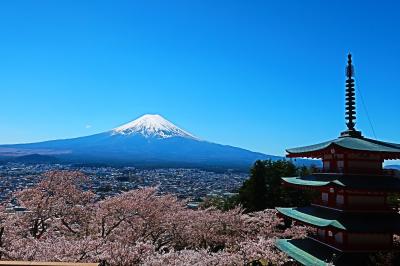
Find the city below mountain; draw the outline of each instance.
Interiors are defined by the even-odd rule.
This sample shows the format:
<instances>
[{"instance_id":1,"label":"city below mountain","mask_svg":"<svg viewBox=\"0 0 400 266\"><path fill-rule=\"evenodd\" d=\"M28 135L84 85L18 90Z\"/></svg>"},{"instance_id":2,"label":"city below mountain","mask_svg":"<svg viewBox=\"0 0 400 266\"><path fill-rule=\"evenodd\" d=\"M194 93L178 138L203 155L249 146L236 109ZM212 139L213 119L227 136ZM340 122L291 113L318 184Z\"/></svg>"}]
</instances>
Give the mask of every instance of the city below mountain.
<instances>
[{"instance_id":1,"label":"city below mountain","mask_svg":"<svg viewBox=\"0 0 400 266\"><path fill-rule=\"evenodd\" d=\"M202 140L176 126L159 115L144 115L136 120L106 132L78 138L56 140L25 144L0 145L0 161L14 161L31 163L35 162L91 164L98 164L145 167L190 167L246 169L255 161L268 159L277 160L283 157L262 154L231 146L217 144ZM304 164L311 163L305 159Z\"/></svg>"}]
</instances>

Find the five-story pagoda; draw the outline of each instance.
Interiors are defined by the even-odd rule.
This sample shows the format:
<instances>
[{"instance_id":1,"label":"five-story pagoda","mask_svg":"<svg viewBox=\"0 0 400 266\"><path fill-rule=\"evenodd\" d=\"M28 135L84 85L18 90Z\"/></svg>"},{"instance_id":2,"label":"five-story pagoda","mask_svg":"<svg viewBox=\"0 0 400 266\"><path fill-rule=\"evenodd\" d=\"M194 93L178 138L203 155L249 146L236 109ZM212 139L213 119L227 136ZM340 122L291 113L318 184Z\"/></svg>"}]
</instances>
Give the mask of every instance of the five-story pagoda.
<instances>
[{"instance_id":1,"label":"five-story pagoda","mask_svg":"<svg viewBox=\"0 0 400 266\"><path fill-rule=\"evenodd\" d=\"M369 254L379 251L390 250L393 246L393 234L400 233L400 216L397 209L389 205L388 198L390 194L400 192L400 179L390 172L383 169L383 160L400 159L400 144L389 143L367 138L355 129L356 112L355 105L354 72L351 55L349 53L346 71L346 121L347 129L336 139L314 145L291 149L287 149L287 157L319 158L323 161L322 171L305 177L282 177L283 184L294 188L317 191L319 196L310 206L295 208L276 208L280 215L302 224L315 228L315 233L304 239L281 239L276 242L276 246L288 255L304 265L324 265L328 262L338 265L364 265Z\"/></svg>"}]
</instances>

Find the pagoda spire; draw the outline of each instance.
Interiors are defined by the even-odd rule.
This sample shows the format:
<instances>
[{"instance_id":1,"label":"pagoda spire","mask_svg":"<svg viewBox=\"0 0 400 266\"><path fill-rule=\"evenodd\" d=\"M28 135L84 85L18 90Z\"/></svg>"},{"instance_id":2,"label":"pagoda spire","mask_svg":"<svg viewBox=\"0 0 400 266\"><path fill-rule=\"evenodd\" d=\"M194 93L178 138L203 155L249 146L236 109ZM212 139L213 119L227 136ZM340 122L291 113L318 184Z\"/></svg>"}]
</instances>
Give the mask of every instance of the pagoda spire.
<instances>
[{"instance_id":1,"label":"pagoda spire","mask_svg":"<svg viewBox=\"0 0 400 266\"><path fill-rule=\"evenodd\" d=\"M355 99L354 77L354 68L352 64L352 56L349 52L348 56L348 60L346 70L346 106L345 111L346 109L346 118L347 122L346 123L347 126L349 131L354 131L355 129L356 112Z\"/></svg>"},{"instance_id":2,"label":"pagoda spire","mask_svg":"<svg viewBox=\"0 0 400 266\"><path fill-rule=\"evenodd\" d=\"M356 107L355 96L354 71L354 67L352 63L352 56L349 52L348 59L346 69L346 90L345 94L346 98L345 111L345 115L347 130L341 133L341 137L342 136L362 137L361 132L355 129L356 119Z\"/></svg>"}]
</instances>

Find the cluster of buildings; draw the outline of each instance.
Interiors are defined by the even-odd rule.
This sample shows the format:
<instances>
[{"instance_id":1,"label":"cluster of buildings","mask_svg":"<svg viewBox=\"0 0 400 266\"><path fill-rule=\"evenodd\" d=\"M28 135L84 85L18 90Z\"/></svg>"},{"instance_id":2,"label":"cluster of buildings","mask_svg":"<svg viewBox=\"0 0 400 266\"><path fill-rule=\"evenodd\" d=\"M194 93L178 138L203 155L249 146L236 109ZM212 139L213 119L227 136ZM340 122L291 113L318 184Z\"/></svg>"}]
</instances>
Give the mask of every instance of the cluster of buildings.
<instances>
[{"instance_id":1,"label":"cluster of buildings","mask_svg":"<svg viewBox=\"0 0 400 266\"><path fill-rule=\"evenodd\" d=\"M12 163L8 163L6 164L0 165L0 203L9 200L12 195L12 193L34 185L42 178L42 173L52 170L58 170L63 168L59 165L50 165L42 164L34 165L30 164Z\"/></svg>"},{"instance_id":2,"label":"cluster of buildings","mask_svg":"<svg viewBox=\"0 0 400 266\"><path fill-rule=\"evenodd\" d=\"M119 168L109 167L80 166L55 164L38 164L8 163L0 166L0 202L9 202L12 197L12 193L34 185L42 178L42 174L48 171L55 170L77 170L82 172L89 177L89 181L85 184L84 189L90 189L95 192L99 199L117 195L124 191L145 187L153 186L157 186L160 194L171 193L176 195L180 198L189 198L191 201L190 206L192 207L203 198L207 196L225 196L232 192L236 191L248 177L248 173L233 172L229 171L219 172L215 172L197 169L184 169L180 168L160 169L140 169L132 167L123 167ZM19 208L11 202L9 208Z\"/></svg>"}]
</instances>

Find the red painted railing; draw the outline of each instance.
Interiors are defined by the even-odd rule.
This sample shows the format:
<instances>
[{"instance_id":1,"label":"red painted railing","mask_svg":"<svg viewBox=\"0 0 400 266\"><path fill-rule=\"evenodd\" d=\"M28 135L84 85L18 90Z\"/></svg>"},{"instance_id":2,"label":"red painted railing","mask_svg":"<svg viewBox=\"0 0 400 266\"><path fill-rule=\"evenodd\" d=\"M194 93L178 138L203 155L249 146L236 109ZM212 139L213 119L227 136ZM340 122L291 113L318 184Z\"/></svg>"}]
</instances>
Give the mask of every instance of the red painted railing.
<instances>
[{"instance_id":1,"label":"red painted railing","mask_svg":"<svg viewBox=\"0 0 400 266\"><path fill-rule=\"evenodd\" d=\"M385 244L378 245L373 243L369 243L362 245L350 245L342 244L335 242L335 239L333 238L330 240L325 239L317 235L311 235L308 237L317 241L332 247L342 251L352 251L365 252L389 250L392 249L392 245L388 243L389 244L383 245Z\"/></svg>"},{"instance_id":2,"label":"red painted railing","mask_svg":"<svg viewBox=\"0 0 400 266\"><path fill-rule=\"evenodd\" d=\"M368 211L369 212L398 212L399 210L399 206L394 204L378 205L348 205L336 203L330 204L327 202L320 199L318 199L313 201L313 204L318 206L331 208L345 211L364 212Z\"/></svg>"}]
</instances>

